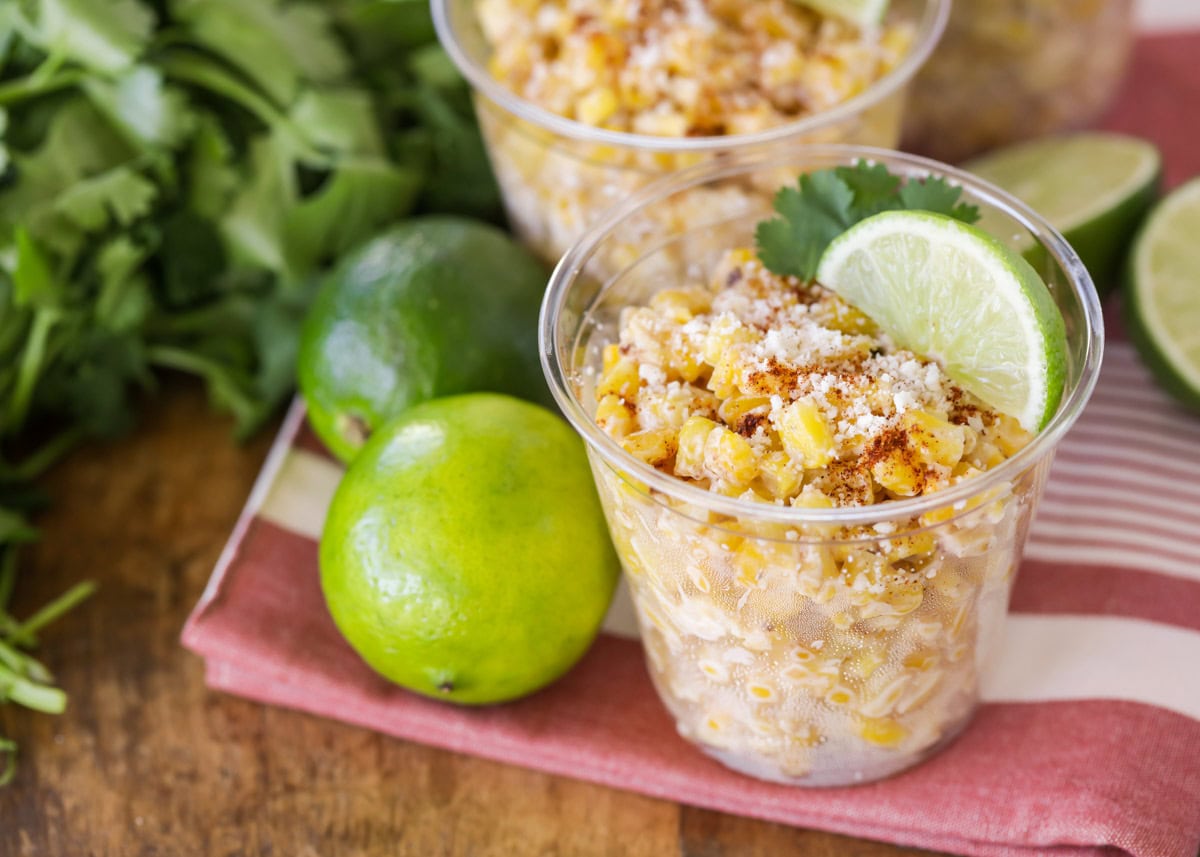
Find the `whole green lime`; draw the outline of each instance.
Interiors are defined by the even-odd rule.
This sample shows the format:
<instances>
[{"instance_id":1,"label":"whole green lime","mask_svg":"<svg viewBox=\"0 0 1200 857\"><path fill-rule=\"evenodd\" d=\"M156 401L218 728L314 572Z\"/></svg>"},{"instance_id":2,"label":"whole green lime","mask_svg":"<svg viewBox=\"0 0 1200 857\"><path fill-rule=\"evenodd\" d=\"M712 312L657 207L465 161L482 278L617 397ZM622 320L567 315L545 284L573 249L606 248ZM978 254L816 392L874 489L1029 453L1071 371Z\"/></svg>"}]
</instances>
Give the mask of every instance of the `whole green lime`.
<instances>
[{"instance_id":1,"label":"whole green lime","mask_svg":"<svg viewBox=\"0 0 1200 857\"><path fill-rule=\"evenodd\" d=\"M547 274L540 262L503 232L490 225L458 217L440 216L412 219L385 232L345 258L323 284L304 322L298 358L298 380L314 430L335 455L349 463L372 432L413 404L433 397L487 389L549 404L550 399L539 364L536 339L537 319Z\"/></svg>"},{"instance_id":2,"label":"whole green lime","mask_svg":"<svg viewBox=\"0 0 1200 857\"><path fill-rule=\"evenodd\" d=\"M584 654L598 631L617 583L618 567L580 439L560 418L543 408L505 395L477 393L420 403L375 433L347 471L332 500L319 547L321 583L330 613L345 639L372 668L395 683L427 696L468 704L498 703L531 693L561 676Z\"/></svg>"}]
</instances>

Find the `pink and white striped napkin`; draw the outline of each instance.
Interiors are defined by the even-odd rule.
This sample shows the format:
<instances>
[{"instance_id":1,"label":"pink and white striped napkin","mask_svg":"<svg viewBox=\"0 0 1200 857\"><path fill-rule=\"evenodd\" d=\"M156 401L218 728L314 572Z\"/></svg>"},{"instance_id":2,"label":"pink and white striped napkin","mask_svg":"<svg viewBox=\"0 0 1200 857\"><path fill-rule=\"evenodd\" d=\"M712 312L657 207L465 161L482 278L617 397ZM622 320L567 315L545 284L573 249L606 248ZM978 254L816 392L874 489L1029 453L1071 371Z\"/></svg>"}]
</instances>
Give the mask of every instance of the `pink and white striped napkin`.
<instances>
[{"instance_id":1,"label":"pink and white striped napkin","mask_svg":"<svg viewBox=\"0 0 1200 857\"><path fill-rule=\"evenodd\" d=\"M1096 395L1060 449L1015 588L999 666L984 687L985 702L973 723L951 747L930 761L891 780L851 789L807 790L758 782L727 771L679 739L650 685L622 594L593 650L563 681L529 699L488 710L462 710L413 696L377 678L341 640L325 610L318 584L315 542L339 471L305 427L302 408L293 407L207 590L183 631L184 644L204 657L211 687L365 726L395 736L690 804L797 825L970 855L1111 854L1114 849L1145 857L1196 857L1200 842L1200 416L1182 412L1159 393L1127 344L1111 342ZM1199 32L1140 39L1124 93L1104 126L1152 138L1164 152L1168 185L1200 172L1200 112L1186 108L1200 98Z\"/></svg>"},{"instance_id":2,"label":"pink and white striped napkin","mask_svg":"<svg viewBox=\"0 0 1200 857\"><path fill-rule=\"evenodd\" d=\"M808 790L756 782L718 766L678 737L649 684L623 592L597 644L581 664L557 685L522 702L483 710L465 710L417 697L378 679L341 640L325 610L318 584L316 538L341 470L306 429L302 407L294 405L204 597L184 629L184 644L204 657L211 687L381 730L399 737L721 811L971 855L1017 855L1040 849L1063 854L1118 849L1147 857L1195 857L1200 846L1200 417L1181 412L1159 393L1127 344L1111 345L1094 399L1060 448L1018 579L997 670L982 688L986 702L964 736L934 760L891 780L850 789Z\"/></svg>"}]
</instances>

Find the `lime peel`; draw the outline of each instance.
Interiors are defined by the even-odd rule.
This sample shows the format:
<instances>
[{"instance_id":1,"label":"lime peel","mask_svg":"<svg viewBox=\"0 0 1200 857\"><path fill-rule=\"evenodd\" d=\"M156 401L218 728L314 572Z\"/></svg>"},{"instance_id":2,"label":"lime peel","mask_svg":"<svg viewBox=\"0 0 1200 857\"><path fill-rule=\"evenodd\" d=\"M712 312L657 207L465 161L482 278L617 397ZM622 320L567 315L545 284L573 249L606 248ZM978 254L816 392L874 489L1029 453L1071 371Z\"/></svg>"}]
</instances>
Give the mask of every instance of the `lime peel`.
<instances>
[{"instance_id":1,"label":"lime peel","mask_svg":"<svg viewBox=\"0 0 1200 857\"><path fill-rule=\"evenodd\" d=\"M965 164L964 168L1021 199L1058 229L1077 252L1099 288L1111 285L1116 268L1133 232L1158 194L1162 173L1162 155L1152 143L1136 137L1108 132L1088 131L1039 139L1006 147ZM983 226L998 235L1008 224L996 217L992 223L985 222ZM1025 252L1037 249L1026 233L1017 249Z\"/></svg>"},{"instance_id":2,"label":"lime peel","mask_svg":"<svg viewBox=\"0 0 1200 857\"><path fill-rule=\"evenodd\" d=\"M1037 431L1051 419L1061 398L1064 384L1067 349L1064 321L1047 288L1030 265L1020 255L980 229L937 213L914 211L888 211L859 222L833 241L821 259L816 279L872 318L897 344L939 362L951 378L988 405L1017 419L1026 430Z\"/></svg>"},{"instance_id":3,"label":"lime peel","mask_svg":"<svg viewBox=\"0 0 1200 857\"><path fill-rule=\"evenodd\" d=\"M1200 290L1195 283L1200 273L1200 246L1195 238L1200 234L1200 177L1177 188L1152 211L1135 241L1129 264L1129 284L1126 313L1130 336L1146 364L1160 384L1183 404L1200 410L1200 325Z\"/></svg>"}]
</instances>

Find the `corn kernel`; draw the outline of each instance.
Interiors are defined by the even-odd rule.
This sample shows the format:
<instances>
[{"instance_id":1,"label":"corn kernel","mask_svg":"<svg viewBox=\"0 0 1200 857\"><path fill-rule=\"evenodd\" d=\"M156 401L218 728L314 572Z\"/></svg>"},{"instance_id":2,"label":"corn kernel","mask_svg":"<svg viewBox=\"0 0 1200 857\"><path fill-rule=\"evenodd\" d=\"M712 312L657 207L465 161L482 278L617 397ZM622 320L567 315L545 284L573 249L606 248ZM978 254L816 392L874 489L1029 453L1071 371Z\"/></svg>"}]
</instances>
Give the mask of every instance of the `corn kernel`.
<instances>
[{"instance_id":1,"label":"corn kernel","mask_svg":"<svg viewBox=\"0 0 1200 857\"><path fill-rule=\"evenodd\" d=\"M869 678L886 660L879 650L872 648L863 648L847 659L845 667L848 676L862 680Z\"/></svg>"},{"instance_id":2,"label":"corn kernel","mask_svg":"<svg viewBox=\"0 0 1200 857\"><path fill-rule=\"evenodd\" d=\"M702 478L705 474L705 448L708 437L719 426L713 421L700 416L691 416L679 430L675 468L676 475L693 478Z\"/></svg>"},{"instance_id":3,"label":"corn kernel","mask_svg":"<svg viewBox=\"0 0 1200 857\"><path fill-rule=\"evenodd\" d=\"M715 364L706 386L717 396L722 399L726 399L738 393L738 384L740 377L740 368L741 362L736 354L728 353Z\"/></svg>"},{"instance_id":4,"label":"corn kernel","mask_svg":"<svg viewBox=\"0 0 1200 857\"><path fill-rule=\"evenodd\" d=\"M774 499L787 499L793 497L801 486L802 474L797 468L793 466L787 454L779 450L775 450L764 456L760 463L759 477L764 487Z\"/></svg>"},{"instance_id":5,"label":"corn kernel","mask_svg":"<svg viewBox=\"0 0 1200 857\"><path fill-rule=\"evenodd\" d=\"M908 453L906 449L897 449L874 463L871 468L872 476L881 486L897 495L906 496L913 496L921 491L925 480L925 467L913 460L913 456Z\"/></svg>"},{"instance_id":6,"label":"corn kernel","mask_svg":"<svg viewBox=\"0 0 1200 857\"><path fill-rule=\"evenodd\" d=\"M620 438L632 432L635 427L633 416L625 401L618 396L609 394L603 397L598 402L595 417L598 424L612 436Z\"/></svg>"},{"instance_id":7,"label":"corn kernel","mask_svg":"<svg viewBox=\"0 0 1200 857\"><path fill-rule=\"evenodd\" d=\"M903 414L902 421L905 427L910 446L916 450L922 461L947 466L952 466L958 463L963 456L965 441L962 428L927 412L921 411L910 411Z\"/></svg>"},{"instance_id":8,"label":"corn kernel","mask_svg":"<svg viewBox=\"0 0 1200 857\"><path fill-rule=\"evenodd\" d=\"M884 747L893 747L899 744L908 734L908 730L895 720L890 718L867 718L860 723L858 729L860 736L869 743Z\"/></svg>"},{"instance_id":9,"label":"corn kernel","mask_svg":"<svg viewBox=\"0 0 1200 857\"><path fill-rule=\"evenodd\" d=\"M710 434L705 442L705 467L714 476L729 484L744 487L755 478L758 472L757 456L753 448L746 439L724 427L719 428Z\"/></svg>"},{"instance_id":10,"label":"corn kernel","mask_svg":"<svg viewBox=\"0 0 1200 857\"><path fill-rule=\"evenodd\" d=\"M677 447L677 433L671 429L655 429L636 432L628 435L620 440L622 447L629 453L655 467L665 464L675 455Z\"/></svg>"},{"instance_id":11,"label":"corn kernel","mask_svg":"<svg viewBox=\"0 0 1200 857\"><path fill-rule=\"evenodd\" d=\"M1028 444L1031 439L1031 435L1021 427L1017 420L1005 414L999 414L993 434L997 445L1005 457L1010 457Z\"/></svg>"},{"instance_id":12,"label":"corn kernel","mask_svg":"<svg viewBox=\"0 0 1200 857\"><path fill-rule=\"evenodd\" d=\"M733 565L736 570L736 581L742 586L749 588L758 588L764 580L779 574L788 575L794 571L797 563L791 546L760 540L747 539L736 551L733 558Z\"/></svg>"},{"instance_id":13,"label":"corn kernel","mask_svg":"<svg viewBox=\"0 0 1200 857\"><path fill-rule=\"evenodd\" d=\"M919 671L926 671L936 666L939 662L939 656L934 650L919 650L908 655L903 661L903 665L907 668Z\"/></svg>"},{"instance_id":14,"label":"corn kernel","mask_svg":"<svg viewBox=\"0 0 1200 857\"><path fill-rule=\"evenodd\" d=\"M829 427L816 405L806 399L799 399L787 407L779 418L777 427L782 441L788 453L806 468L818 468L826 466L833 460L835 453L833 437Z\"/></svg>"},{"instance_id":15,"label":"corn kernel","mask_svg":"<svg viewBox=\"0 0 1200 857\"><path fill-rule=\"evenodd\" d=\"M706 290L692 288L690 289L665 289L655 294L650 301L650 305L659 311L666 311L671 318L679 323L684 323L698 313L706 312L710 306L710 297Z\"/></svg>"},{"instance_id":16,"label":"corn kernel","mask_svg":"<svg viewBox=\"0 0 1200 857\"><path fill-rule=\"evenodd\" d=\"M913 533L905 533L886 540L887 557L890 562L895 562L899 560L932 553L936 546L936 540L933 534L927 530Z\"/></svg>"},{"instance_id":17,"label":"corn kernel","mask_svg":"<svg viewBox=\"0 0 1200 857\"><path fill-rule=\"evenodd\" d=\"M716 366L733 346L756 341L759 337L755 331L744 325L733 316L728 314L722 314L715 319L710 326L704 343L703 358L711 365Z\"/></svg>"},{"instance_id":18,"label":"corn kernel","mask_svg":"<svg viewBox=\"0 0 1200 857\"><path fill-rule=\"evenodd\" d=\"M854 691L850 688L841 684L837 684L826 693L824 699L830 704L838 706L843 706L851 704L855 699Z\"/></svg>"},{"instance_id":19,"label":"corn kernel","mask_svg":"<svg viewBox=\"0 0 1200 857\"><path fill-rule=\"evenodd\" d=\"M640 384L640 379L637 362L627 357L622 357L607 371L603 375L596 391L597 398L609 395L616 395L626 399L634 399Z\"/></svg>"},{"instance_id":20,"label":"corn kernel","mask_svg":"<svg viewBox=\"0 0 1200 857\"><path fill-rule=\"evenodd\" d=\"M600 87L590 91L579 100L576 106L576 119L588 125L599 126L615 113L619 105L617 95L610 87Z\"/></svg>"},{"instance_id":21,"label":"corn kernel","mask_svg":"<svg viewBox=\"0 0 1200 857\"><path fill-rule=\"evenodd\" d=\"M761 701L769 701L775 698L776 692L772 684L768 681L760 677L749 682L747 686L748 693L755 699Z\"/></svg>"}]
</instances>

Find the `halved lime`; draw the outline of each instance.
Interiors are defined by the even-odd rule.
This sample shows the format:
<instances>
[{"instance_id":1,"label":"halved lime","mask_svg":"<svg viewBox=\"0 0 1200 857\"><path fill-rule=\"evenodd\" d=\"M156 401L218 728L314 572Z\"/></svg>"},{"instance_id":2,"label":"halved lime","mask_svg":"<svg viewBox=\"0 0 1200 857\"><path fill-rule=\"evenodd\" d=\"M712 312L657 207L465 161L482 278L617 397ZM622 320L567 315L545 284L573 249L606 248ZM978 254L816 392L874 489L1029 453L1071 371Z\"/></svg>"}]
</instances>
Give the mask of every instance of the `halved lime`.
<instances>
[{"instance_id":1,"label":"halved lime","mask_svg":"<svg viewBox=\"0 0 1200 857\"><path fill-rule=\"evenodd\" d=\"M882 20L888 5L888 0L792 0L825 15L841 18L863 28L877 26Z\"/></svg>"},{"instance_id":2,"label":"halved lime","mask_svg":"<svg viewBox=\"0 0 1200 857\"><path fill-rule=\"evenodd\" d=\"M1064 385L1067 348L1064 321L1046 286L1024 258L982 230L943 215L922 211L888 211L863 220L835 239L823 253L816 279L868 315L899 345L938 362L952 379L990 406L1017 419L1028 430L1035 431L1047 423L1056 410Z\"/></svg>"},{"instance_id":3,"label":"halved lime","mask_svg":"<svg viewBox=\"0 0 1200 857\"><path fill-rule=\"evenodd\" d=\"M1183 404L1200 409L1200 177L1176 189L1153 210L1135 241L1130 260L1126 315L1131 338L1156 379Z\"/></svg>"},{"instance_id":4,"label":"halved lime","mask_svg":"<svg viewBox=\"0 0 1200 857\"><path fill-rule=\"evenodd\" d=\"M1008 191L1038 212L1063 234L1082 259L1100 292L1113 286L1119 264L1139 221L1156 198L1161 179L1162 161L1158 148L1144 140L1124 135L1102 132L1081 132L1013 145L966 163L963 168ZM1002 233L985 218L981 226L997 235ZM1023 246L1016 248L1025 251L1031 248Z\"/></svg>"}]
</instances>

